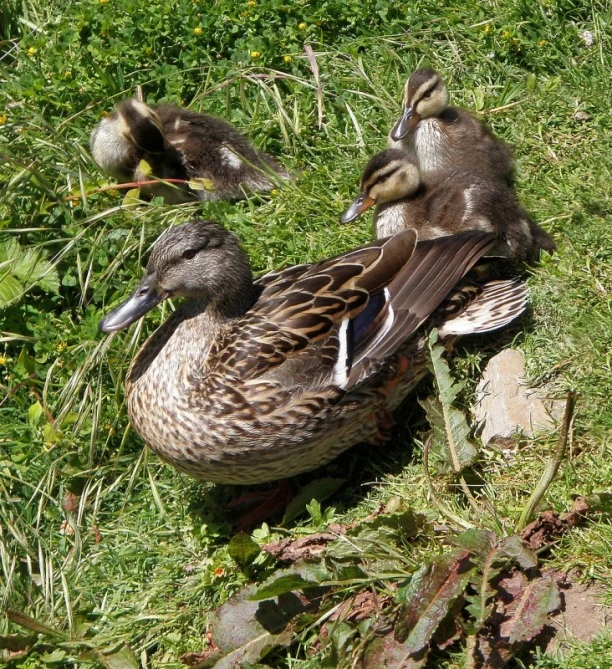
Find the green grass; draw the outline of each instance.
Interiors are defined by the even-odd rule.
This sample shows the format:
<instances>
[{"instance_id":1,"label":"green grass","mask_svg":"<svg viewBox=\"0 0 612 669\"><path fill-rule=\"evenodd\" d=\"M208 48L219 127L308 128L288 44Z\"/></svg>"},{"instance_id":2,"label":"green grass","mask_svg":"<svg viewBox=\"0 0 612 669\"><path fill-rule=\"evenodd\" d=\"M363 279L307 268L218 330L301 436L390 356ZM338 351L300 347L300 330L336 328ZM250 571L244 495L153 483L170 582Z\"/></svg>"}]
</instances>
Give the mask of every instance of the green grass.
<instances>
[{"instance_id":1,"label":"green grass","mask_svg":"<svg viewBox=\"0 0 612 669\"><path fill-rule=\"evenodd\" d=\"M573 496L608 489L612 478L612 245L610 241L612 198L609 84L612 13L601 3L572 0L538 3L506 0L477 3L420 1L408 3L318 1L293 3L259 0L256 5L159 0L144 4L123 0L62 2L12 3L0 42L0 233L44 252L58 268L61 284L58 294L33 287L0 314L0 603L77 637L87 625L109 641L123 639L153 667L180 667L180 654L201 649L211 610L252 577L264 574L273 563L262 561L251 575L240 571L226 551L232 531L220 505L236 491L190 481L159 462L128 427L123 400L123 378L136 347L165 314L114 338L101 338L96 324L108 306L131 291L154 238L168 225L199 217L217 219L240 235L256 271L322 258L369 240L369 221L342 228L337 219L355 192L359 171L370 154L384 146L407 74L422 62L438 68L447 80L454 103L480 111L497 134L516 146L519 192L527 207L558 242L558 254L534 270L529 280L532 314L508 335L488 337L483 351L468 342L455 354L454 371L470 380L466 400L484 360L502 345L518 346L526 352L531 378L581 393L570 457L545 498L545 506L565 510ZM252 196L244 202L168 207L158 203L122 207L121 193L86 194L105 182L87 153L88 134L100 116L141 84L148 101L169 100L228 119L302 176L270 197ZM406 497L417 510L433 510L423 472L421 448L404 428L396 442L373 458L367 448L357 448L326 469L325 476L347 476L347 485L329 502L339 523L360 519L394 495ZM475 518L453 491L436 484L444 503L467 520L512 532L554 446L553 437L523 442L511 465L492 449L482 452L486 491L495 508L495 517ZM602 582L611 603L612 531L607 516L564 538L551 557L552 564ZM609 642L576 647L562 660L534 660L532 666L560 669L597 666L594 656L609 653ZM323 121L318 127L316 86L302 44L313 44L321 74ZM315 667L301 646L275 658L278 667ZM411 545L407 559L416 565L432 547L430 541ZM281 533L298 534L316 529L312 518L301 518ZM54 664L34 654L20 666L31 669ZM16 629L0 614L0 636ZM592 31L595 44L586 48L581 31ZM588 122L573 119L577 110L589 114ZM452 657L438 666L462 666ZM79 496L77 508L71 510L71 492ZM73 533L61 531L66 520Z\"/></svg>"}]
</instances>

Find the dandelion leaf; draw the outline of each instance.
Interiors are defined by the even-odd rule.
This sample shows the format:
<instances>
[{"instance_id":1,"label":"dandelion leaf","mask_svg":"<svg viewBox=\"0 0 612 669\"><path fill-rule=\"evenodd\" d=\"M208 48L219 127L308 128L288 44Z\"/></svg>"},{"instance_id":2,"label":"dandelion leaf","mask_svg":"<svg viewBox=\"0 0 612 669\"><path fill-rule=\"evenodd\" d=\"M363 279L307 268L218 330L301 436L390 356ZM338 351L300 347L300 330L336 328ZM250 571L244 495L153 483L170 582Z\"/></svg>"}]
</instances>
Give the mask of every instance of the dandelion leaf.
<instances>
[{"instance_id":1,"label":"dandelion leaf","mask_svg":"<svg viewBox=\"0 0 612 669\"><path fill-rule=\"evenodd\" d=\"M533 639L540 633L547 622L550 614L560 608L561 604L559 591L553 571L545 572L541 577L529 582L524 577L516 588L512 586L508 578L500 584L503 589L511 594L514 599L506 611L507 619L500 625L500 632L503 637L507 638L510 644L524 643Z\"/></svg>"},{"instance_id":2,"label":"dandelion leaf","mask_svg":"<svg viewBox=\"0 0 612 669\"><path fill-rule=\"evenodd\" d=\"M474 463L478 454L477 447L469 438L470 429L463 413L452 405L463 385L452 380L447 362L443 358L444 348L436 343L438 331L434 330L431 334L428 342L430 355L429 366L433 374L438 392L438 397L432 396L421 402L427 413L427 417L432 427L432 452L438 455L446 471L460 472Z\"/></svg>"},{"instance_id":3,"label":"dandelion leaf","mask_svg":"<svg viewBox=\"0 0 612 669\"><path fill-rule=\"evenodd\" d=\"M431 641L436 631L457 599L463 595L474 566L470 559L470 553L463 549L457 549L434 560L417 571L410 582L397 597L404 601L404 606L398 617L396 628L396 640L402 642L411 655L418 658Z\"/></svg>"}]
</instances>

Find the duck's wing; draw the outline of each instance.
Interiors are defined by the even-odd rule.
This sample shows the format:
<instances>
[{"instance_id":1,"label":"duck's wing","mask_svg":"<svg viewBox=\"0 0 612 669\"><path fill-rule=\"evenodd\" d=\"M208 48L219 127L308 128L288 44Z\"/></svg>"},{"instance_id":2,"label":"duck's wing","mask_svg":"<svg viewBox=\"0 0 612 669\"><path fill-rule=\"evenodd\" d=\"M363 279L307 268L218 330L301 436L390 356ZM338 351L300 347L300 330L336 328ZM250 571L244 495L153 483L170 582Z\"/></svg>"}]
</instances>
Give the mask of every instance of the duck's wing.
<instances>
[{"instance_id":1,"label":"duck's wing","mask_svg":"<svg viewBox=\"0 0 612 669\"><path fill-rule=\"evenodd\" d=\"M354 251L320 263L293 268L262 278L263 289L259 300L248 314L237 322L212 354L223 365L225 374L237 374L242 381L273 379L278 383L334 386L346 391L375 372L440 304L450 290L493 243L493 236L476 233L418 243L414 231L409 230L391 238L378 240Z\"/></svg>"}]
</instances>

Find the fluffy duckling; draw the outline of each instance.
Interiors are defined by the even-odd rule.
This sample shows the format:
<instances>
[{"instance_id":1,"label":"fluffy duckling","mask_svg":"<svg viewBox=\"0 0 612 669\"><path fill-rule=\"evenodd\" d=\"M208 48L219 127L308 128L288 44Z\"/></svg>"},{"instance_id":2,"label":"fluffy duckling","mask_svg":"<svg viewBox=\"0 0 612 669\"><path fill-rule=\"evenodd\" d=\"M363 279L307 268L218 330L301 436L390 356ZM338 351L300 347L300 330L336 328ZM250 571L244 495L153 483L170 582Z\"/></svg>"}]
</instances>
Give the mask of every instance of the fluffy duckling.
<instances>
[{"instance_id":1,"label":"fluffy duckling","mask_svg":"<svg viewBox=\"0 0 612 669\"><path fill-rule=\"evenodd\" d=\"M390 132L389 147L414 151L422 177L435 176L449 169L465 169L487 171L510 184L512 180L514 163L512 152L508 144L499 139L480 121L464 109L448 106L448 92L443 80L437 72L429 67L412 72L405 85L402 116Z\"/></svg>"},{"instance_id":2,"label":"fluffy duckling","mask_svg":"<svg viewBox=\"0 0 612 669\"><path fill-rule=\"evenodd\" d=\"M98 124L91 133L90 146L93 159L103 171L121 182L175 179L185 181L196 179L209 180L201 189L193 189L186 183L146 185L142 187L143 194L150 197L161 196L170 204L199 200L234 199L244 197L244 190L267 191L274 187L274 178L290 179L290 175L270 156L253 148L247 139L226 121L171 105L164 104L151 107L136 99L128 99L121 103L116 110ZM150 174L143 174L139 167L143 159L151 168Z\"/></svg>"},{"instance_id":3,"label":"fluffy duckling","mask_svg":"<svg viewBox=\"0 0 612 669\"><path fill-rule=\"evenodd\" d=\"M440 175L440 180L423 185L416 159L408 152L396 149L388 149L373 156L364 169L360 182L360 194L341 217L343 223L350 222L373 205L377 205L373 221L375 236L381 238L409 229L417 230L419 239L430 239L472 230L495 233L497 243L493 253L516 260L534 262L542 249L552 253L556 247L552 238L530 218L508 185L483 173L449 172Z\"/></svg>"},{"instance_id":4,"label":"fluffy duckling","mask_svg":"<svg viewBox=\"0 0 612 669\"><path fill-rule=\"evenodd\" d=\"M101 320L100 330L110 332L128 327L167 297L187 299L155 332L136 354L126 378L127 408L134 429L165 461L194 477L221 483L248 485L284 478L322 466L356 443L380 444L388 437L389 415L427 372L425 345L428 330L436 326L443 341L450 345L458 335L492 330L507 324L525 309L525 286L518 280L486 282L475 291L474 282L462 279L494 242L493 235L477 232L419 242L412 229L321 262L290 267L253 280L249 263L235 235L211 221L196 221L167 230L153 248L144 278L131 297Z\"/></svg>"}]
</instances>

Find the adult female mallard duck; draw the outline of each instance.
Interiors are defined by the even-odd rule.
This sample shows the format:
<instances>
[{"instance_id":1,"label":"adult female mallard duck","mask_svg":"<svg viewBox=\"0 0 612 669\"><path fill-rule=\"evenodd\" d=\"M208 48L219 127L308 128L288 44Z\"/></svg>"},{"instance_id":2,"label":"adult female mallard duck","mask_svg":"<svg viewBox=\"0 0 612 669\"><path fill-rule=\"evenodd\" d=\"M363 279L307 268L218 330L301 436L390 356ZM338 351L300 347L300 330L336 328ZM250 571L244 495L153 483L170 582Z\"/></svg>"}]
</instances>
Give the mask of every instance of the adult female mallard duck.
<instances>
[{"instance_id":1,"label":"adult female mallard duck","mask_svg":"<svg viewBox=\"0 0 612 669\"><path fill-rule=\"evenodd\" d=\"M448 92L444 82L438 73L429 67L412 72L405 85L402 117L391 130L389 144L391 148L407 149L415 153L421 173L424 177L435 176L449 169L465 169L487 171L508 183L512 181L514 161L510 147L494 135L485 125L464 109L448 106Z\"/></svg>"},{"instance_id":2,"label":"adult female mallard duck","mask_svg":"<svg viewBox=\"0 0 612 669\"><path fill-rule=\"evenodd\" d=\"M270 156L253 148L247 139L226 121L175 106L165 104L151 107L136 99L127 99L93 129L90 140L91 154L101 170L124 183L157 180L178 180L180 183L156 183L141 187L145 196L163 196L167 203L174 204L196 200L234 199L244 197L244 189L256 191L270 191L274 186L274 180L287 179L291 176ZM141 171L142 161L146 162L151 170ZM187 182L200 180L197 188Z\"/></svg>"},{"instance_id":3,"label":"adult female mallard duck","mask_svg":"<svg viewBox=\"0 0 612 669\"><path fill-rule=\"evenodd\" d=\"M250 265L235 236L214 222L196 221L166 231L153 248L144 278L130 298L102 319L100 329L107 333L127 327L169 296L187 299L154 333L135 356L126 380L127 407L131 422L144 441L167 462L194 477L227 484L255 484L284 478L322 466L356 443L378 444L388 438L389 415L426 373L425 339L430 328L439 327L442 340L448 344L458 334L489 331L507 324L525 309L525 285L516 280L490 282L478 287L462 278L494 242L493 236L479 232L420 242L412 229L321 262L290 267L253 280Z\"/></svg>"},{"instance_id":4,"label":"adult female mallard duck","mask_svg":"<svg viewBox=\"0 0 612 669\"><path fill-rule=\"evenodd\" d=\"M494 233L497 241L494 253L516 260L534 262L542 249L552 253L556 247L552 238L535 223L520 204L511 188L503 182L484 173L454 171L442 173L438 179L423 185L416 159L408 152L396 149L387 149L373 156L364 168L360 181L360 194L340 218L343 223L350 222L372 206L376 205L373 223L376 238L382 238L409 229L417 230L419 241L474 230Z\"/></svg>"}]
</instances>

